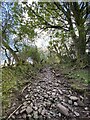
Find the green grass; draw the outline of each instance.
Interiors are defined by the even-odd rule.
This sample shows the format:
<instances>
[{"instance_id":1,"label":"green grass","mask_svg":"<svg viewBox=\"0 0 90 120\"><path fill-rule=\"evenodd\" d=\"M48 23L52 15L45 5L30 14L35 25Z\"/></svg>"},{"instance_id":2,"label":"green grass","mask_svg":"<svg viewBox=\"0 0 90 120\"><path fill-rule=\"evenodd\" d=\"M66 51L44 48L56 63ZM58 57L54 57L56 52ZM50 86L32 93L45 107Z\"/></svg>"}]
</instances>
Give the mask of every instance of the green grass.
<instances>
[{"instance_id":1,"label":"green grass","mask_svg":"<svg viewBox=\"0 0 90 120\"><path fill-rule=\"evenodd\" d=\"M60 69L60 74L61 72L68 81L71 86L71 88L77 91L78 92L85 93L85 92L88 87L89 82L90 84L90 75L88 70L86 69L80 69L75 66L73 67L69 64L56 64L58 65L54 65L54 69L58 68L59 71Z\"/></svg>"},{"instance_id":2,"label":"green grass","mask_svg":"<svg viewBox=\"0 0 90 120\"><path fill-rule=\"evenodd\" d=\"M82 82L83 83L87 84L90 83L90 76L89 71L85 69L81 69L75 68L75 69L67 64L65 65L66 64L62 65L61 66L62 72L64 73L66 77L73 79L75 79Z\"/></svg>"},{"instance_id":3,"label":"green grass","mask_svg":"<svg viewBox=\"0 0 90 120\"><path fill-rule=\"evenodd\" d=\"M86 70L80 69L82 70L78 70L74 71L73 75L80 80L81 80L85 83L87 84L90 83L90 75L88 70Z\"/></svg>"},{"instance_id":4,"label":"green grass","mask_svg":"<svg viewBox=\"0 0 90 120\"><path fill-rule=\"evenodd\" d=\"M5 112L11 104L11 99L14 93L11 91L15 90L20 91L22 88L23 87L27 84L24 83L29 82L31 82L32 78L35 78L38 70L38 65L37 68L32 66L28 64L26 65L20 65L16 67L8 67L2 68L2 105L3 113L5 113Z\"/></svg>"}]
</instances>

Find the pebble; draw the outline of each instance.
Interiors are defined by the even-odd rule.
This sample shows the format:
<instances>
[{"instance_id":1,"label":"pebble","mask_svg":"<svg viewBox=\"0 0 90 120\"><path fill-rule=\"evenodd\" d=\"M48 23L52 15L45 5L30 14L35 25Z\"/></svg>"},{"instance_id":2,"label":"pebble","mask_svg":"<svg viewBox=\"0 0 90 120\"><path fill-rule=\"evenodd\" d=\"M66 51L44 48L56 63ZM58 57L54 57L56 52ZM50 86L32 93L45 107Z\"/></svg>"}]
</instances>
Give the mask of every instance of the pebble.
<instances>
[{"instance_id":1,"label":"pebble","mask_svg":"<svg viewBox=\"0 0 90 120\"><path fill-rule=\"evenodd\" d=\"M27 104L26 100L23 104L25 107Z\"/></svg>"},{"instance_id":2,"label":"pebble","mask_svg":"<svg viewBox=\"0 0 90 120\"><path fill-rule=\"evenodd\" d=\"M25 97L26 98L30 97L29 96L28 93Z\"/></svg>"},{"instance_id":3,"label":"pebble","mask_svg":"<svg viewBox=\"0 0 90 120\"><path fill-rule=\"evenodd\" d=\"M57 106L60 112L61 113L65 115L65 116L69 116L69 112L68 108L67 108L61 104L59 103L58 102Z\"/></svg>"},{"instance_id":4,"label":"pebble","mask_svg":"<svg viewBox=\"0 0 90 120\"><path fill-rule=\"evenodd\" d=\"M70 99L73 101L78 101L78 98L75 96L70 96Z\"/></svg>"},{"instance_id":5,"label":"pebble","mask_svg":"<svg viewBox=\"0 0 90 120\"><path fill-rule=\"evenodd\" d=\"M85 110L88 110L88 107L85 107Z\"/></svg>"},{"instance_id":6,"label":"pebble","mask_svg":"<svg viewBox=\"0 0 90 120\"><path fill-rule=\"evenodd\" d=\"M43 117L46 112L46 110L44 108L41 113L42 116L43 114Z\"/></svg>"},{"instance_id":7,"label":"pebble","mask_svg":"<svg viewBox=\"0 0 90 120\"><path fill-rule=\"evenodd\" d=\"M41 106L38 110L38 111L40 114L42 110Z\"/></svg>"},{"instance_id":8,"label":"pebble","mask_svg":"<svg viewBox=\"0 0 90 120\"><path fill-rule=\"evenodd\" d=\"M33 114L34 118L34 119L38 119L38 112L36 111L35 110Z\"/></svg>"},{"instance_id":9,"label":"pebble","mask_svg":"<svg viewBox=\"0 0 90 120\"><path fill-rule=\"evenodd\" d=\"M21 108L22 110L26 108L26 106L22 106Z\"/></svg>"},{"instance_id":10,"label":"pebble","mask_svg":"<svg viewBox=\"0 0 90 120\"><path fill-rule=\"evenodd\" d=\"M12 119L15 119L15 117L16 116L12 115Z\"/></svg>"},{"instance_id":11,"label":"pebble","mask_svg":"<svg viewBox=\"0 0 90 120\"><path fill-rule=\"evenodd\" d=\"M68 91L67 86L63 78L62 80L53 79L53 77L49 78L49 76L47 76L51 73L46 72L46 74L47 78L44 77L42 81L37 83L37 82L35 83L33 87L27 88L28 90L28 92L25 97L25 101L23 102L23 106L14 114L17 116L19 116L21 113L20 120L27 119L27 115L30 120L36 119L40 120L45 119L43 118L52 120L52 117L56 118L57 117L61 118L63 113L64 117L66 116L68 116L70 115L78 117L82 114L79 113L81 112L80 110L84 111L87 116L88 112L88 107L83 107L84 105L83 100L84 102L84 98L81 96L77 97L73 95L73 92L70 88ZM11 119L16 119L14 115L12 116L13 118ZM61 81L63 83L65 83L63 84L61 84ZM64 84L65 84L66 86L66 89L65 87ZM56 75L59 76L60 74ZM75 95L77 95L76 93ZM48 117L46 118L44 117Z\"/></svg>"},{"instance_id":12,"label":"pebble","mask_svg":"<svg viewBox=\"0 0 90 120\"><path fill-rule=\"evenodd\" d=\"M78 104L81 108L82 106L83 108L84 104L82 101L78 100Z\"/></svg>"},{"instance_id":13,"label":"pebble","mask_svg":"<svg viewBox=\"0 0 90 120\"><path fill-rule=\"evenodd\" d=\"M74 111L74 113L78 118L80 115L78 112Z\"/></svg>"},{"instance_id":14,"label":"pebble","mask_svg":"<svg viewBox=\"0 0 90 120\"><path fill-rule=\"evenodd\" d=\"M35 106L33 108L35 111L39 109L37 108L39 107Z\"/></svg>"},{"instance_id":15,"label":"pebble","mask_svg":"<svg viewBox=\"0 0 90 120\"><path fill-rule=\"evenodd\" d=\"M55 74L56 77L60 77L60 74Z\"/></svg>"},{"instance_id":16,"label":"pebble","mask_svg":"<svg viewBox=\"0 0 90 120\"><path fill-rule=\"evenodd\" d=\"M32 107L28 106L26 110L27 114L29 114L33 111Z\"/></svg>"},{"instance_id":17,"label":"pebble","mask_svg":"<svg viewBox=\"0 0 90 120\"><path fill-rule=\"evenodd\" d=\"M23 114L22 116L25 120L26 118L26 114Z\"/></svg>"},{"instance_id":18,"label":"pebble","mask_svg":"<svg viewBox=\"0 0 90 120\"><path fill-rule=\"evenodd\" d=\"M57 114L60 116L58 117L61 117L61 113Z\"/></svg>"},{"instance_id":19,"label":"pebble","mask_svg":"<svg viewBox=\"0 0 90 120\"><path fill-rule=\"evenodd\" d=\"M47 98L48 98L48 94L45 94L44 97Z\"/></svg>"},{"instance_id":20,"label":"pebble","mask_svg":"<svg viewBox=\"0 0 90 120\"><path fill-rule=\"evenodd\" d=\"M62 96L63 94L63 93L60 89L59 92Z\"/></svg>"},{"instance_id":21,"label":"pebble","mask_svg":"<svg viewBox=\"0 0 90 120\"><path fill-rule=\"evenodd\" d=\"M32 116L29 114L28 113L28 117L30 120Z\"/></svg>"},{"instance_id":22,"label":"pebble","mask_svg":"<svg viewBox=\"0 0 90 120\"><path fill-rule=\"evenodd\" d=\"M75 104L73 105L78 106L78 103L76 102L73 103Z\"/></svg>"},{"instance_id":23,"label":"pebble","mask_svg":"<svg viewBox=\"0 0 90 120\"><path fill-rule=\"evenodd\" d=\"M68 102L71 106L72 104L72 100L68 100Z\"/></svg>"},{"instance_id":24,"label":"pebble","mask_svg":"<svg viewBox=\"0 0 90 120\"><path fill-rule=\"evenodd\" d=\"M19 110L18 112L17 110L15 114L18 115L19 114Z\"/></svg>"},{"instance_id":25,"label":"pebble","mask_svg":"<svg viewBox=\"0 0 90 120\"><path fill-rule=\"evenodd\" d=\"M28 104L32 103L30 102L32 101L27 101Z\"/></svg>"},{"instance_id":26,"label":"pebble","mask_svg":"<svg viewBox=\"0 0 90 120\"><path fill-rule=\"evenodd\" d=\"M25 108L21 110L20 113L22 113L26 111L26 108Z\"/></svg>"}]
</instances>

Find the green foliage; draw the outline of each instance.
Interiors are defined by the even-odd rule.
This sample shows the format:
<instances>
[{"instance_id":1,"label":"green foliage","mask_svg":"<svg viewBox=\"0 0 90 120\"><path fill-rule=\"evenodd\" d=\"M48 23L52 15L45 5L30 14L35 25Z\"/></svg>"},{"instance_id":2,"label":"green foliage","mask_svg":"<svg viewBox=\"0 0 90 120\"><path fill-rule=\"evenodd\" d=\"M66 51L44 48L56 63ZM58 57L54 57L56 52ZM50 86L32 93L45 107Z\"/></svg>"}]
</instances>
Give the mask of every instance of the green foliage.
<instances>
[{"instance_id":1,"label":"green foliage","mask_svg":"<svg viewBox=\"0 0 90 120\"><path fill-rule=\"evenodd\" d=\"M71 60L72 59L73 59L71 56L70 51L71 53L70 48L69 41L67 37L68 35L65 33L64 32L63 30L60 34L57 32L56 32L55 36L59 35L57 36L59 37L54 40L50 39L52 40L49 42L48 50L49 50L51 54L53 54L57 55L57 56L60 60L60 62L67 62Z\"/></svg>"},{"instance_id":2,"label":"green foliage","mask_svg":"<svg viewBox=\"0 0 90 120\"><path fill-rule=\"evenodd\" d=\"M30 50L30 55L34 62L39 63L40 61L40 53L37 48L38 47L31 47Z\"/></svg>"},{"instance_id":3,"label":"green foliage","mask_svg":"<svg viewBox=\"0 0 90 120\"><path fill-rule=\"evenodd\" d=\"M63 64L59 66L63 66L61 67L63 72L66 76L67 77L70 79L75 79L85 84L86 84L90 83L90 79L89 70L87 69L82 69L76 68L76 65L74 69L74 65L73 67L71 66L70 65L70 64Z\"/></svg>"},{"instance_id":4,"label":"green foliage","mask_svg":"<svg viewBox=\"0 0 90 120\"><path fill-rule=\"evenodd\" d=\"M14 67L7 67L2 69L2 105L3 113L5 113L5 112L8 108L9 107L10 107L13 97L14 96L15 96L14 90L15 91L20 91L24 85L26 85L27 82L31 82L36 76L37 72L39 68L39 66L37 70L37 68L32 66L33 65L27 64L23 64L25 65L21 65Z\"/></svg>"}]
</instances>

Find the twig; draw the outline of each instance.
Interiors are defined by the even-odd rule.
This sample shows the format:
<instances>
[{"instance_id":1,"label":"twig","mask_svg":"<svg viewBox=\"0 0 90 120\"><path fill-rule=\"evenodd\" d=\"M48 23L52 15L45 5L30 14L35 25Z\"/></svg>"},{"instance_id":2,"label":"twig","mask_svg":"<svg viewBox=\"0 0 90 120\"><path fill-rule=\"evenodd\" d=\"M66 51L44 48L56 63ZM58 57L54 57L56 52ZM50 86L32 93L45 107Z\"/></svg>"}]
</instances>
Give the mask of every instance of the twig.
<instances>
[{"instance_id":1,"label":"twig","mask_svg":"<svg viewBox=\"0 0 90 120\"><path fill-rule=\"evenodd\" d=\"M23 88L22 93L23 93L25 89L29 86L31 85L29 84Z\"/></svg>"},{"instance_id":2,"label":"twig","mask_svg":"<svg viewBox=\"0 0 90 120\"><path fill-rule=\"evenodd\" d=\"M20 105L19 106L16 110L15 108L15 111L12 112L6 120L9 120L14 113L22 106L22 104Z\"/></svg>"}]
</instances>

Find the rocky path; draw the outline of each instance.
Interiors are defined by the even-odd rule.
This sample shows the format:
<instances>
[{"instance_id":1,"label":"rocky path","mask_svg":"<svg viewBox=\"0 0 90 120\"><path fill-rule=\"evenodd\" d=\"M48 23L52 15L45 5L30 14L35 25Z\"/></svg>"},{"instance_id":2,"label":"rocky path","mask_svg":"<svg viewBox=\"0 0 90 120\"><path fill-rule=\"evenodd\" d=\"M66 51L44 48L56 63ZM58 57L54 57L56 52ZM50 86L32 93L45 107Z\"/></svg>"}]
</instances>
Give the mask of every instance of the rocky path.
<instances>
[{"instance_id":1,"label":"rocky path","mask_svg":"<svg viewBox=\"0 0 90 120\"><path fill-rule=\"evenodd\" d=\"M63 75L56 73L48 67L44 69L43 69L39 75L38 79L33 83L30 85L29 85L22 90L23 95L21 104L19 104L17 108L11 113L9 115L7 119L8 120L90 120L90 116L89 109L90 105L87 101L87 98L82 95L80 95L72 90L67 82L63 76ZM14 104L15 106L15 103Z\"/></svg>"}]
</instances>

